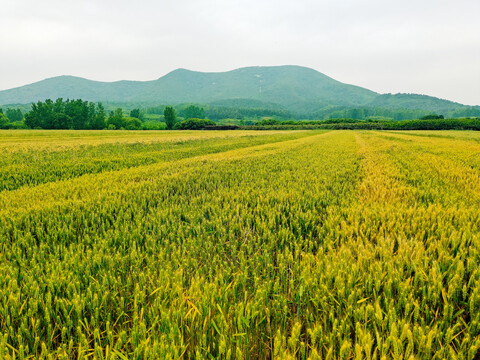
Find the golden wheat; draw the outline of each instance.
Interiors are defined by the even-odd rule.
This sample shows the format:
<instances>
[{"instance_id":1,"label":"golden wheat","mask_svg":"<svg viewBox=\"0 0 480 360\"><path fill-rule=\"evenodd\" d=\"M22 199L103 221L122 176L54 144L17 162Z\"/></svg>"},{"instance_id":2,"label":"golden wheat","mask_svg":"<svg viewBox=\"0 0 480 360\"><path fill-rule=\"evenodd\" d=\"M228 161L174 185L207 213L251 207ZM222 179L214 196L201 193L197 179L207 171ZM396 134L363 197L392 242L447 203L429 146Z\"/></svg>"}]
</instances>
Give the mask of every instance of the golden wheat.
<instances>
[{"instance_id":1,"label":"golden wheat","mask_svg":"<svg viewBox=\"0 0 480 360\"><path fill-rule=\"evenodd\" d=\"M0 359L260 359L476 359L480 354L480 134L470 132L363 132L359 131L303 132L73 132L0 132L0 340Z\"/></svg>"}]
</instances>

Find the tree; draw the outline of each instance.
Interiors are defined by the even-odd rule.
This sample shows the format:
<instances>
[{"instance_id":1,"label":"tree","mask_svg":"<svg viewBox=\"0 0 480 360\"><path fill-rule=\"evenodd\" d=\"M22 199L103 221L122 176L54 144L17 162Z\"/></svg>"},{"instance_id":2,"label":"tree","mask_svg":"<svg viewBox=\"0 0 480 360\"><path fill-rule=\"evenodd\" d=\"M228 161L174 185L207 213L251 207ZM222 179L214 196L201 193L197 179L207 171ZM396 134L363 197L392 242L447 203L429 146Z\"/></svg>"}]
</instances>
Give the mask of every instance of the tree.
<instances>
[{"instance_id":1,"label":"tree","mask_svg":"<svg viewBox=\"0 0 480 360\"><path fill-rule=\"evenodd\" d=\"M125 120L123 116L123 111L121 108L117 108L114 112L110 112L109 119L108 117L108 122L109 128L115 127L115 129L120 129L125 127Z\"/></svg>"},{"instance_id":2,"label":"tree","mask_svg":"<svg viewBox=\"0 0 480 360\"><path fill-rule=\"evenodd\" d=\"M65 112L72 120L72 125L73 129L83 129L87 128L89 117L89 106L87 101L83 101L80 99L77 100L67 101L65 105Z\"/></svg>"},{"instance_id":3,"label":"tree","mask_svg":"<svg viewBox=\"0 0 480 360\"><path fill-rule=\"evenodd\" d=\"M72 126L72 120L69 115L66 114L61 112L55 113L55 117L54 121L49 128L50 129L70 129Z\"/></svg>"},{"instance_id":4,"label":"tree","mask_svg":"<svg viewBox=\"0 0 480 360\"><path fill-rule=\"evenodd\" d=\"M106 117L106 113L102 103L98 103L96 109L95 113L91 121L90 126L91 129L100 130L105 128L106 127L106 123L105 121Z\"/></svg>"},{"instance_id":5,"label":"tree","mask_svg":"<svg viewBox=\"0 0 480 360\"><path fill-rule=\"evenodd\" d=\"M10 108L6 110L6 115L10 122L19 122L23 120L23 114L21 110L19 109L12 109Z\"/></svg>"},{"instance_id":6,"label":"tree","mask_svg":"<svg viewBox=\"0 0 480 360\"><path fill-rule=\"evenodd\" d=\"M192 118L183 121L178 124L177 124L176 128L182 130L198 130L205 129L206 126L214 126L217 124L211 120L207 119L200 119Z\"/></svg>"},{"instance_id":7,"label":"tree","mask_svg":"<svg viewBox=\"0 0 480 360\"><path fill-rule=\"evenodd\" d=\"M275 125L279 124L279 121L275 119L270 118L265 118L255 124L257 125L266 126Z\"/></svg>"},{"instance_id":8,"label":"tree","mask_svg":"<svg viewBox=\"0 0 480 360\"><path fill-rule=\"evenodd\" d=\"M93 103L79 99L77 100L68 100L64 101L61 97L54 102L49 99L32 105L32 109L25 116L25 125L31 128L56 129L103 129L105 126L105 110L101 104L97 106ZM14 115L18 118L22 115L21 111L17 110Z\"/></svg>"},{"instance_id":9,"label":"tree","mask_svg":"<svg viewBox=\"0 0 480 360\"><path fill-rule=\"evenodd\" d=\"M444 119L444 116L442 115L432 114L427 115L419 118L421 119L419 120L433 120Z\"/></svg>"},{"instance_id":10,"label":"tree","mask_svg":"<svg viewBox=\"0 0 480 360\"><path fill-rule=\"evenodd\" d=\"M172 107L171 106L167 106L164 111L164 116L167 130L172 130L176 122L176 116L175 109Z\"/></svg>"},{"instance_id":11,"label":"tree","mask_svg":"<svg viewBox=\"0 0 480 360\"><path fill-rule=\"evenodd\" d=\"M54 104L51 99L47 99L44 103L40 101L36 103L32 104L32 110L25 115L25 123L28 127L33 128L37 128L50 129L54 128L54 124L56 124L56 114L54 108Z\"/></svg>"},{"instance_id":12,"label":"tree","mask_svg":"<svg viewBox=\"0 0 480 360\"><path fill-rule=\"evenodd\" d=\"M205 117L205 113L204 109L198 106L192 105L190 105L183 110L185 119L197 118L198 119L204 119Z\"/></svg>"},{"instance_id":13,"label":"tree","mask_svg":"<svg viewBox=\"0 0 480 360\"><path fill-rule=\"evenodd\" d=\"M139 119L135 117L128 117L126 118L125 119L125 126L124 126L126 130L141 130L143 126L143 124L140 119Z\"/></svg>"},{"instance_id":14,"label":"tree","mask_svg":"<svg viewBox=\"0 0 480 360\"><path fill-rule=\"evenodd\" d=\"M2 113L4 112L0 112L0 129L7 129L9 126L9 119Z\"/></svg>"},{"instance_id":15,"label":"tree","mask_svg":"<svg viewBox=\"0 0 480 360\"><path fill-rule=\"evenodd\" d=\"M143 115L141 111L139 111L141 110L137 108L130 111L130 117L136 118L142 120L143 122Z\"/></svg>"}]
</instances>

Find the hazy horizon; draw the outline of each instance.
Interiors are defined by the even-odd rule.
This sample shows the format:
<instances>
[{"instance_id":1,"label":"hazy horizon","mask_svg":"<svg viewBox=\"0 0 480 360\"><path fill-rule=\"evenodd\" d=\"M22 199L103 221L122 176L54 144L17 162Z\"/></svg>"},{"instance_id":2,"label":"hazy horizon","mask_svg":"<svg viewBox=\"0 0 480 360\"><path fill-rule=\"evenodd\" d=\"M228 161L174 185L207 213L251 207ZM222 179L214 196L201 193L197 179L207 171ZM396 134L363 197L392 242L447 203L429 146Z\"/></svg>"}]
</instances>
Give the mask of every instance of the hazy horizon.
<instances>
[{"instance_id":1,"label":"hazy horizon","mask_svg":"<svg viewBox=\"0 0 480 360\"><path fill-rule=\"evenodd\" d=\"M381 93L412 93L423 94L471 105L480 105L480 25L476 20L480 11L480 3L468 0L453 2L427 0L419 4L411 0L401 2L373 0L358 2L352 0L334 1L303 0L295 3L284 1L225 1L187 0L174 3L163 1L143 0L135 3L107 0L100 3L90 0L80 2L53 0L43 2L6 0L0 18L0 38L0 90L18 87L56 76L69 75L100 81L134 80L139 81L155 80L178 68L204 72L222 72L249 66L299 65L311 68L344 83L360 86Z\"/></svg>"}]
</instances>

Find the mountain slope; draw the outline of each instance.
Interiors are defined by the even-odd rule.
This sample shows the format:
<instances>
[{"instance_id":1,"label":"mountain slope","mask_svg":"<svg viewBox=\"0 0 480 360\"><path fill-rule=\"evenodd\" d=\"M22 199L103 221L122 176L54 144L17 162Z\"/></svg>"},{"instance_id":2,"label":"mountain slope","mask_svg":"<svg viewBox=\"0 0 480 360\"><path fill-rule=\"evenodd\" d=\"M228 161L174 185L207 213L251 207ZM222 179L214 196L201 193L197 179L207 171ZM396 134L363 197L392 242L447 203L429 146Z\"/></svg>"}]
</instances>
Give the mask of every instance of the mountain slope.
<instances>
[{"instance_id":1,"label":"mountain slope","mask_svg":"<svg viewBox=\"0 0 480 360\"><path fill-rule=\"evenodd\" d=\"M480 113L480 107L470 107L457 103L424 95L408 94L379 94L361 87L341 83L315 70L305 67L288 65L267 67L247 67L225 72L204 73L182 69L178 69L156 80L150 81L133 81L99 82L71 76L60 76L12 89L0 91L0 105L17 104L25 104L47 99L66 98L115 103L129 103L149 105L191 103L216 104L221 106L234 107L247 104L260 108L277 108L286 109L297 114L305 115L328 111L336 107L340 109L360 107L387 109L397 109L418 110L462 116Z\"/></svg>"},{"instance_id":2,"label":"mountain slope","mask_svg":"<svg viewBox=\"0 0 480 360\"><path fill-rule=\"evenodd\" d=\"M421 109L429 111L441 113L454 110L458 110L467 107L464 105L451 101L425 95L398 93L400 94L383 94L378 96L371 102L367 105L374 107L393 109Z\"/></svg>"},{"instance_id":3,"label":"mountain slope","mask_svg":"<svg viewBox=\"0 0 480 360\"><path fill-rule=\"evenodd\" d=\"M145 85L145 82L130 81L104 82L94 81L72 76L58 76L20 87L2 91L0 91L0 104L24 104L46 99L67 98L73 99L80 98L91 101L104 101L112 99L123 101L127 101L130 94L134 94L142 91Z\"/></svg>"},{"instance_id":4,"label":"mountain slope","mask_svg":"<svg viewBox=\"0 0 480 360\"><path fill-rule=\"evenodd\" d=\"M155 101L162 99L172 102L211 102L230 99L250 99L276 103L288 107L298 103L315 101L332 102L351 105L356 105L374 99L377 94L369 90L354 86L341 83L323 74L311 69L297 66L283 66L279 67L248 67L222 73L207 73L195 72L183 69L179 69L165 76L154 82L149 82L147 91L136 96L136 100Z\"/></svg>"},{"instance_id":5,"label":"mountain slope","mask_svg":"<svg viewBox=\"0 0 480 360\"><path fill-rule=\"evenodd\" d=\"M62 76L48 79L32 84L8 90L0 91L0 104L28 103L49 98L80 98L91 101L111 101L120 102L135 101L149 103L211 102L234 99L249 99L275 103L288 107L305 102L320 102L326 104L359 105L374 99L377 94L367 89L341 83L312 69L296 66L279 66L277 67L249 67L221 73L205 73L179 69L172 72L157 80L142 82L131 81L107 82L100 82L69 76Z\"/></svg>"}]
</instances>

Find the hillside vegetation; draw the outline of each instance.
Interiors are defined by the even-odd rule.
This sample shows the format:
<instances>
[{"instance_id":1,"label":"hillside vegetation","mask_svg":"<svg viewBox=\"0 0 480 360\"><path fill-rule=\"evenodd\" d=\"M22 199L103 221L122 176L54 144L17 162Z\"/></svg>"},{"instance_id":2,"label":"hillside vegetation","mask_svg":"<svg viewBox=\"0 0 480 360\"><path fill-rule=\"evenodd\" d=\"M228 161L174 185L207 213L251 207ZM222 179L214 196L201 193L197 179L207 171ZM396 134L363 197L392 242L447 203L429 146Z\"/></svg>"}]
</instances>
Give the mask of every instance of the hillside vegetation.
<instances>
[{"instance_id":1,"label":"hillside vegetation","mask_svg":"<svg viewBox=\"0 0 480 360\"><path fill-rule=\"evenodd\" d=\"M248 108L286 110L295 118L351 117L344 112L352 111L361 112L361 118L372 116L380 116L401 119L411 118L414 110L425 111L420 116L435 112L450 117L480 116L480 107L471 107L445 100L422 95L409 94L381 95L367 89L339 82L313 69L297 66L276 66L272 67L248 67L226 72L210 73L197 72L184 69L178 69L156 80L141 82L137 81L99 82L71 76L62 76L48 79L32 84L13 89L0 91L0 105L22 104L59 98L68 99L81 99L94 102L115 103L117 107L131 108L165 104L197 103L209 106L227 108Z\"/></svg>"}]
</instances>

